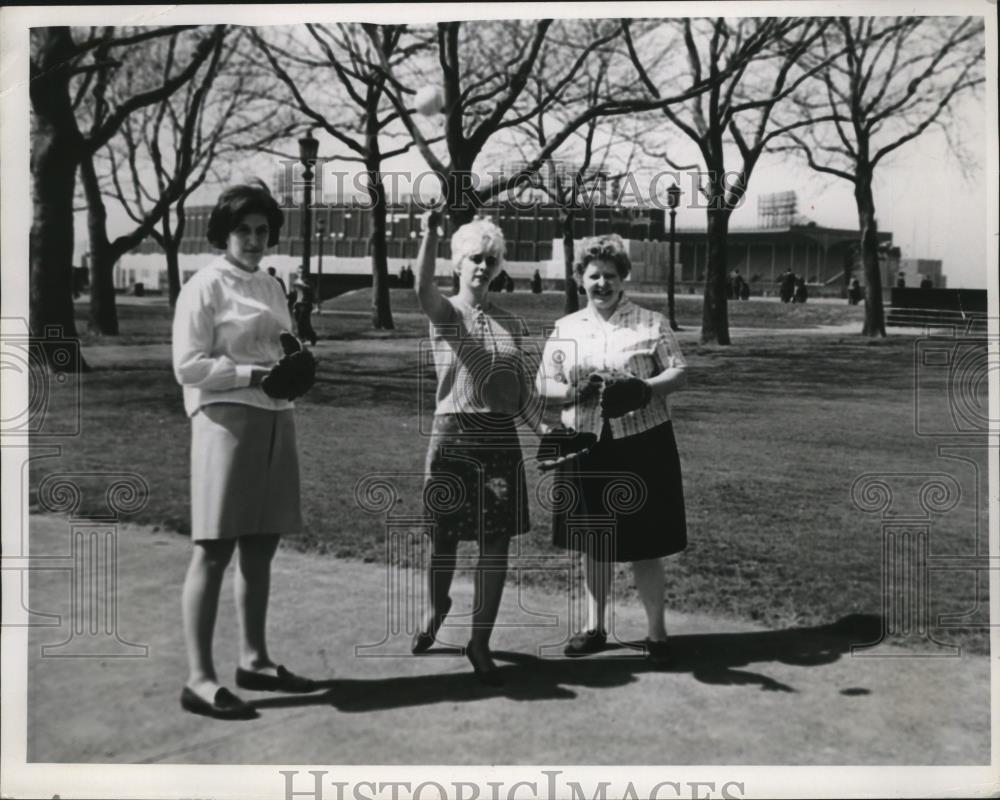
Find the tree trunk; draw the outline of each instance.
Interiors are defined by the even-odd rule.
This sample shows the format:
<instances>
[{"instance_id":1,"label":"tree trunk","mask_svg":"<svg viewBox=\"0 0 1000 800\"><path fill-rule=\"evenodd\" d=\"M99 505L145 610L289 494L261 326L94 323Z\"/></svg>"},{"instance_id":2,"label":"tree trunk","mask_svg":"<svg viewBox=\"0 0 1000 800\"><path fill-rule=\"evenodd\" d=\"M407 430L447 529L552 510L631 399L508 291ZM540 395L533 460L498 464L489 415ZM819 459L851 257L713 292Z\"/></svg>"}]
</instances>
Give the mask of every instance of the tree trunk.
<instances>
[{"instance_id":1,"label":"tree trunk","mask_svg":"<svg viewBox=\"0 0 1000 800\"><path fill-rule=\"evenodd\" d=\"M168 239L165 243L164 251L167 269L168 289L168 298L170 307L174 309L181 286L179 267L179 257L178 248L179 240L175 240Z\"/></svg>"},{"instance_id":2,"label":"tree trunk","mask_svg":"<svg viewBox=\"0 0 1000 800\"><path fill-rule=\"evenodd\" d=\"M710 207L707 214L707 269L703 308L701 343L715 343L721 345L729 345L727 293L728 273L727 250L730 210ZM710 205L714 205L715 201L710 201Z\"/></svg>"},{"instance_id":3,"label":"tree trunk","mask_svg":"<svg viewBox=\"0 0 1000 800\"><path fill-rule=\"evenodd\" d=\"M90 290L90 308L88 326L92 332L116 337L119 333L113 272L116 260L106 248L96 252L92 247L92 266Z\"/></svg>"},{"instance_id":4,"label":"tree trunk","mask_svg":"<svg viewBox=\"0 0 1000 800\"><path fill-rule=\"evenodd\" d=\"M879 262L877 226L872 188L872 174L870 169L860 166L856 172L855 193L859 220L861 256L865 278L865 316L862 334L869 337L886 336L882 291L882 278Z\"/></svg>"},{"instance_id":5,"label":"tree trunk","mask_svg":"<svg viewBox=\"0 0 1000 800\"><path fill-rule=\"evenodd\" d=\"M118 257L112 250L107 235L106 220L107 216L92 158L86 157L81 160L80 170L87 203L87 220L91 257L90 305L88 325L92 331L100 334L117 336L119 332L113 276L113 269Z\"/></svg>"},{"instance_id":6,"label":"tree trunk","mask_svg":"<svg viewBox=\"0 0 1000 800\"><path fill-rule=\"evenodd\" d=\"M31 35L34 52L31 65L30 97L33 114L30 161L32 188L33 217L29 238L29 328L32 336L41 339L78 339L74 318L72 265L74 240L73 196L76 170L82 148L82 140L73 115L69 91L69 61L76 53L67 27L33 28ZM88 368L77 347L72 349L76 355L67 363L55 364L56 348L43 346L43 351L50 366L65 371L84 371Z\"/></svg>"},{"instance_id":7,"label":"tree trunk","mask_svg":"<svg viewBox=\"0 0 1000 800\"><path fill-rule=\"evenodd\" d=\"M475 217L481 204L480 197L474 192L472 167L476 156L467 164L468 154L456 156L452 154L454 165L450 173L446 176L445 199L452 224L453 230L472 221Z\"/></svg>"},{"instance_id":8,"label":"tree trunk","mask_svg":"<svg viewBox=\"0 0 1000 800\"><path fill-rule=\"evenodd\" d=\"M574 244L574 212L567 208L560 216L560 221L562 236L564 267L564 313L569 314L579 310L579 293L574 268L575 259Z\"/></svg>"},{"instance_id":9,"label":"tree trunk","mask_svg":"<svg viewBox=\"0 0 1000 800\"><path fill-rule=\"evenodd\" d=\"M183 210L179 208L177 212L178 222L176 230L172 232L170 228L170 215L168 211L161 220L161 233L151 232L153 236L163 251L165 256L168 288L168 299L170 307L174 309L181 286L181 281L179 267L179 247L183 236L184 220Z\"/></svg>"},{"instance_id":10,"label":"tree trunk","mask_svg":"<svg viewBox=\"0 0 1000 800\"><path fill-rule=\"evenodd\" d=\"M372 206L370 240L372 265L372 325L375 330L394 330L394 323L391 311L387 257L386 230L386 194L380 171L380 154L376 161L367 163L368 193Z\"/></svg>"}]
</instances>

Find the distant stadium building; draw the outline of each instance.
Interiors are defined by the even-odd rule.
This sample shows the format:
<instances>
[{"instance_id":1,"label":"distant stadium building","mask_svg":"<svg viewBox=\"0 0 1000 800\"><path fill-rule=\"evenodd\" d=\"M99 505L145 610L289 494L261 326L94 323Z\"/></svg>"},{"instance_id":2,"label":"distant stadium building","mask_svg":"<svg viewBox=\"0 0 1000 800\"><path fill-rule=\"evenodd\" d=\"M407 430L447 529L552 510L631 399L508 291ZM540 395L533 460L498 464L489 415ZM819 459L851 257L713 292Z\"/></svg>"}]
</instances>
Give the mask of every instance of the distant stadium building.
<instances>
[{"instance_id":1,"label":"distant stadium building","mask_svg":"<svg viewBox=\"0 0 1000 800\"><path fill-rule=\"evenodd\" d=\"M761 197L756 228L730 228L728 239L728 270L739 270L755 294L773 293L780 276L788 269L803 277L820 294L839 294L845 285L846 270L864 283L864 276L857 257L858 230L825 227L799 216L794 191ZM630 281L654 291L665 287L669 257L665 209L653 207L625 207L596 203L578 209L574 215L574 239L614 232L627 241L633 265ZM561 209L550 201L527 206L498 200L478 212L495 220L507 238L507 272L516 280L528 280L536 269L547 282L562 280ZM322 222L324 274L370 274L370 211L361 199L323 204L313 209L313 237ZM419 243L421 207L412 201L390 205L387 215L387 251L390 277L397 275L402 267L415 264ZM675 233L678 248L675 279L682 291L697 291L704 283L708 249L704 229L680 229ZM205 236L211 205L187 209L187 224L181 246L182 280L209 261L215 255ZM302 261L301 208L286 207L281 241L265 258L264 266L274 266L281 277L291 275ZM148 270L163 268L162 252L150 238L122 260L119 272L122 279L142 274L151 286L157 286ZM886 287L894 286L900 266L890 231L877 234L884 260L881 273ZM449 275L448 222L439 247L438 275ZM558 161L540 179L571 176L573 168ZM319 241L312 240L311 270L318 271ZM938 262L934 286L944 285ZM595 185L604 187L606 176L596 176Z\"/></svg>"}]
</instances>

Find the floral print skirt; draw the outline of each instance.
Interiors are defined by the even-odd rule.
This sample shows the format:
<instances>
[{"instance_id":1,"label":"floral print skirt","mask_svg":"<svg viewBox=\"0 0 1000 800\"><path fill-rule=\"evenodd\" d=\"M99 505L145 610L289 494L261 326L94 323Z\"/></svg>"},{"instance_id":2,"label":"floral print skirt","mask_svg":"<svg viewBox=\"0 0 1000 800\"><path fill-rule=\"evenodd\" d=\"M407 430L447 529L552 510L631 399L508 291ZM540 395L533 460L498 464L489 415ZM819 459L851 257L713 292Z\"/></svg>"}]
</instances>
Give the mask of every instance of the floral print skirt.
<instances>
[{"instance_id":1,"label":"floral print skirt","mask_svg":"<svg viewBox=\"0 0 1000 800\"><path fill-rule=\"evenodd\" d=\"M426 461L426 476L424 488L424 504L434 519L437 536L464 541L483 541L520 535L530 530L524 460L514 420L506 415L482 414L435 414Z\"/></svg>"}]
</instances>

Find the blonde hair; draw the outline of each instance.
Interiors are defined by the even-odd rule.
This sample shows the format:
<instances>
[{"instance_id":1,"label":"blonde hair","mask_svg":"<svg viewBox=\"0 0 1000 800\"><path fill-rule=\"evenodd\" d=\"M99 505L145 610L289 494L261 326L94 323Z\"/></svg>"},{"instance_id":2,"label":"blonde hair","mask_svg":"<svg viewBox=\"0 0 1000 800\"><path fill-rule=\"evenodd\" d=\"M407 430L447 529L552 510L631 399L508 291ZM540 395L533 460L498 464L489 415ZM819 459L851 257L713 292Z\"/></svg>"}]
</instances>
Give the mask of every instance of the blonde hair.
<instances>
[{"instance_id":1,"label":"blonde hair","mask_svg":"<svg viewBox=\"0 0 1000 800\"><path fill-rule=\"evenodd\" d=\"M503 263L505 252L505 242L502 230L489 219L478 217L472 221L458 228L451 238L451 253L453 267L457 268L458 262L466 256L478 252L494 256L497 260L498 267Z\"/></svg>"}]
</instances>

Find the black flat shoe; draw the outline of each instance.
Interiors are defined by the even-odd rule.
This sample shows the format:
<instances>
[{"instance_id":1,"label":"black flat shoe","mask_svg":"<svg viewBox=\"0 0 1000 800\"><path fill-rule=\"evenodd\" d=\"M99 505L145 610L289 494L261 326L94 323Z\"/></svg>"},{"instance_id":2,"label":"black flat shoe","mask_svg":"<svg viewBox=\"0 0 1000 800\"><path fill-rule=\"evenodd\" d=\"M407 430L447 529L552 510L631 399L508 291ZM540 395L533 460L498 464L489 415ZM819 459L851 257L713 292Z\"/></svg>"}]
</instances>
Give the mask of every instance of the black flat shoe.
<instances>
[{"instance_id":1,"label":"black flat shoe","mask_svg":"<svg viewBox=\"0 0 1000 800\"><path fill-rule=\"evenodd\" d=\"M279 665L276 669L277 675L271 675L237 668L235 678L236 685L241 688L256 691L270 691L292 693L308 693L320 689L319 685L313 680L296 675Z\"/></svg>"},{"instance_id":2,"label":"black flat shoe","mask_svg":"<svg viewBox=\"0 0 1000 800\"><path fill-rule=\"evenodd\" d=\"M656 665L661 666L669 664L672 658L672 649L669 641L654 641L647 638L640 642L645 649L645 655L646 659Z\"/></svg>"},{"instance_id":3,"label":"black flat shoe","mask_svg":"<svg viewBox=\"0 0 1000 800\"><path fill-rule=\"evenodd\" d=\"M452 602L449 597L441 610L436 610L431 623L431 627L426 631L418 631L414 636L411 643L411 653L417 655L427 651L435 643L437 634L451 608Z\"/></svg>"},{"instance_id":4,"label":"black flat shoe","mask_svg":"<svg viewBox=\"0 0 1000 800\"><path fill-rule=\"evenodd\" d=\"M598 653L606 649L607 641L607 633L597 630L588 630L573 635L564 649L564 655L568 657L578 657Z\"/></svg>"},{"instance_id":5,"label":"black flat shoe","mask_svg":"<svg viewBox=\"0 0 1000 800\"><path fill-rule=\"evenodd\" d=\"M256 718L260 714L252 707L223 687L218 689L212 704L203 699L187 686L181 692L180 703L183 709L189 712L222 720L244 720Z\"/></svg>"},{"instance_id":6,"label":"black flat shoe","mask_svg":"<svg viewBox=\"0 0 1000 800\"><path fill-rule=\"evenodd\" d=\"M491 687L500 687L504 685L504 680L499 673L498 668L489 664L489 652L487 649L487 657L485 661L481 655L474 655L474 648L471 641L466 647L465 654L472 666L476 677L483 685Z\"/></svg>"}]
</instances>

